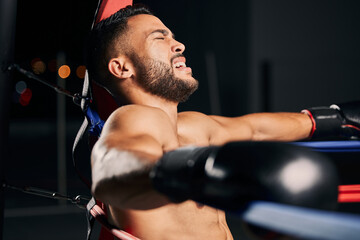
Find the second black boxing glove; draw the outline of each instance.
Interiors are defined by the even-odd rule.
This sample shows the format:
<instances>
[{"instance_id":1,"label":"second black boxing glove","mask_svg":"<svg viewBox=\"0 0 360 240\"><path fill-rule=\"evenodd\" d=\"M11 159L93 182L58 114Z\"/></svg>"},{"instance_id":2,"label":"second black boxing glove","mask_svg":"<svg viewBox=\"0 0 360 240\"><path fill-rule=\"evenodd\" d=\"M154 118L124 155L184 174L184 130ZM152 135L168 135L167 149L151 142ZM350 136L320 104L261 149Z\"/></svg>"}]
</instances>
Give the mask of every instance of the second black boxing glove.
<instances>
[{"instance_id":1,"label":"second black boxing glove","mask_svg":"<svg viewBox=\"0 0 360 240\"><path fill-rule=\"evenodd\" d=\"M178 202L190 199L208 205L225 210L239 210L252 200L262 200L323 209L331 209L336 205L337 197L338 177L334 166L326 157L302 147L284 143L268 142L233 142L222 146L198 147L190 147L182 148L166 153L157 163L150 173L154 188L167 196L173 201Z\"/></svg>"},{"instance_id":2,"label":"second black boxing glove","mask_svg":"<svg viewBox=\"0 0 360 240\"><path fill-rule=\"evenodd\" d=\"M309 137L314 140L335 139L360 139L360 101L354 101L341 104L334 104L329 107L314 107L303 110L301 112L308 114L311 119L313 123L313 127Z\"/></svg>"}]
</instances>

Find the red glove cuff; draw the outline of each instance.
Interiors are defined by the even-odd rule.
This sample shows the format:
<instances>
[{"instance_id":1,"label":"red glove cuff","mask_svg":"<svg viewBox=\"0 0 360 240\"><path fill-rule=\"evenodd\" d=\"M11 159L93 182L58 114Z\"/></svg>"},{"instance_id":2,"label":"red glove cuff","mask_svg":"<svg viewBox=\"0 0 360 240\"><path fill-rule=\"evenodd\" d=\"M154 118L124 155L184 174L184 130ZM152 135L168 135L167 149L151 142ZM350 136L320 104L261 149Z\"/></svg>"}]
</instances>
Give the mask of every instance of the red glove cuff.
<instances>
[{"instance_id":1,"label":"red glove cuff","mask_svg":"<svg viewBox=\"0 0 360 240\"><path fill-rule=\"evenodd\" d=\"M302 110L301 113L307 114L311 120L312 122L312 128L308 138L311 139L316 129L316 123L314 118L311 112L305 109L306 110Z\"/></svg>"}]
</instances>

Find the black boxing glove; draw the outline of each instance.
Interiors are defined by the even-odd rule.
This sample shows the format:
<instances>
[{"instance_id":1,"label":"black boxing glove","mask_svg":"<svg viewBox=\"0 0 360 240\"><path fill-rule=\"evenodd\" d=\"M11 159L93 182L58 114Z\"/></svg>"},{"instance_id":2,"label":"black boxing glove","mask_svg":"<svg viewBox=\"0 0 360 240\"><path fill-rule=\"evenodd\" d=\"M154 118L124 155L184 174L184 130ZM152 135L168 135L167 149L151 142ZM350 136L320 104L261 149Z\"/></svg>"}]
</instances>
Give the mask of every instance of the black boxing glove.
<instances>
[{"instance_id":1,"label":"black boxing glove","mask_svg":"<svg viewBox=\"0 0 360 240\"><path fill-rule=\"evenodd\" d=\"M214 152L216 152L217 147L199 147L190 146L186 147L183 147L167 153L158 161L150 173L150 177L152 180L154 188L168 196L173 202L181 202L190 199L197 191L195 185L200 185L204 180L204 167L208 158Z\"/></svg>"},{"instance_id":2,"label":"black boxing glove","mask_svg":"<svg viewBox=\"0 0 360 240\"><path fill-rule=\"evenodd\" d=\"M315 107L303 110L301 112L308 114L311 119L313 123L313 127L311 132L309 138L313 140L334 139L360 139L360 101L354 101L341 104L334 104L329 107Z\"/></svg>"},{"instance_id":3,"label":"black boxing glove","mask_svg":"<svg viewBox=\"0 0 360 240\"><path fill-rule=\"evenodd\" d=\"M326 209L332 209L336 206L337 198L338 177L334 166L324 155L311 151L306 148L285 143L265 142L233 142L223 146L195 147L182 148L167 153L159 160L150 173L154 188L167 196L175 202L179 202L190 199L208 205L225 210L239 210L246 206L250 201L257 200L271 201L307 207Z\"/></svg>"}]
</instances>

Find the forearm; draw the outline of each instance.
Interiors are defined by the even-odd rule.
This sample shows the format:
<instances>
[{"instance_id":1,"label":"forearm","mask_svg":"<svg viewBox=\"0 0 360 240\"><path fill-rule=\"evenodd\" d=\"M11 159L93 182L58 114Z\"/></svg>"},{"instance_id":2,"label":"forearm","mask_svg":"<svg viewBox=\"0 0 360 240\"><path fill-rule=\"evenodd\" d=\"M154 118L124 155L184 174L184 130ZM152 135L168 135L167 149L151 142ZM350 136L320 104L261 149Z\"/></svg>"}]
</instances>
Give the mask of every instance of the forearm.
<instances>
[{"instance_id":1,"label":"forearm","mask_svg":"<svg viewBox=\"0 0 360 240\"><path fill-rule=\"evenodd\" d=\"M311 132L312 126L312 121L306 114L300 113L255 113L242 116L241 117L229 118L217 116L213 116L211 117L222 126L221 131L226 131L228 134L224 142L235 141L293 141L307 138Z\"/></svg>"},{"instance_id":2,"label":"forearm","mask_svg":"<svg viewBox=\"0 0 360 240\"><path fill-rule=\"evenodd\" d=\"M253 136L253 140L258 141L269 141L273 140L280 141L294 141L308 138L310 134L313 125L311 119L306 114L300 113L260 113L248 115L249 119L247 119L252 129Z\"/></svg>"},{"instance_id":3,"label":"forearm","mask_svg":"<svg viewBox=\"0 0 360 240\"><path fill-rule=\"evenodd\" d=\"M120 208L143 209L148 209L158 207L168 202L167 198L158 193L153 190L152 185L149 179L149 173L156 161L157 156L128 150L121 150L114 148L109 148L102 142L95 144L92 154L92 192L95 197L103 202Z\"/></svg>"},{"instance_id":4,"label":"forearm","mask_svg":"<svg viewBox=\"0 0 360 240\"><path fill-rule=\"evenodd\" d=\"M360 109L360 101L355 101L338 104L334 104L328 107L313 107L302 111L302 113L260 113L247 115L237 118L233 121L225 120L225 128L231 131L234 134L231 136L242 136L242 125L248 128L248 135L246 140L264 141L265 140L292 141L304 139L320 140L347 139L360 139L360 119L359 115ZM245 140L233 138L232 140Z\"/></svg>"}]
</instances>

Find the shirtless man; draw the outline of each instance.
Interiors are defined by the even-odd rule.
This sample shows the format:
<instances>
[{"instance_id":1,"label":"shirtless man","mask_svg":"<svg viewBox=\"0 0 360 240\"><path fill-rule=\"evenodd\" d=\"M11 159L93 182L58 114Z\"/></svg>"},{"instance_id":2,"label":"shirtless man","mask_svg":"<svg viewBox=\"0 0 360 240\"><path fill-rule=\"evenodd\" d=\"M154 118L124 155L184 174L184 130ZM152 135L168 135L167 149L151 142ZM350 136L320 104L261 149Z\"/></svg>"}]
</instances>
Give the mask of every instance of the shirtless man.
<instances>
[{"instance_id":1,"label":"shirtless man","mask_svg":"<svg viewBox=\"0 0 360 240\"><path fill-rule=\"evenodd\" d=\"M122 229L131 229L132 234L144 240L201 239L225 239L229 240L233 238L227 225L224 212L207 206L202 206L192 201L173 203L166 197L153 189L149 176L149 172L156 162L166 153L188 145L204 146L224 144L231 141L252 140L267 140L290 141L308 138L314 129L312 119L305 113L261 113L232 118L217 116L209 116L196 112L186 112L178 113L177 108L179 102L183 102L197 89L198 83L192 76L192 69L186 65L186 60L183 54L186 47L175 39L172 31L146 9L133 7L120 11L97 25L93 33L90 51L88 67L90 76L110 91L120 106L107 120L100 138L95 145L92 152L92 192L96 198L107 204L109 212L109 221Z\"/></svg>"}]
</instances>

